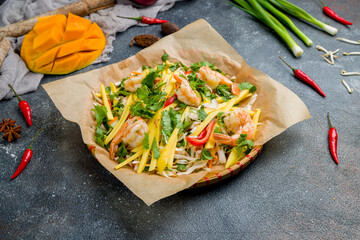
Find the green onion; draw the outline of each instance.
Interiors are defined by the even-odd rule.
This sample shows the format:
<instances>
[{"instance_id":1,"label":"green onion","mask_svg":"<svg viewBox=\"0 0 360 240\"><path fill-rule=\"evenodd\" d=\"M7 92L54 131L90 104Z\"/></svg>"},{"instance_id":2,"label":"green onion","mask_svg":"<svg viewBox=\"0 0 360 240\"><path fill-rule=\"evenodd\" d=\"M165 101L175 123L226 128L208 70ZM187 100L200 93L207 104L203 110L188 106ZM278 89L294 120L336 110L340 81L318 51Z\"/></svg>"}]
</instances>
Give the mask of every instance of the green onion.
<instances>
[{"instance_id":1,"label":"green onion","mask_svg":"<svg viewBox=\"0 0 360 240\"><path fill-rule=\"evenodd\" d=\"M248 13L262 21L264 23L278 34L289 47L292 51L294 55L294 56L298 57L302 55L303 54L303 50L294 40L290 35L286 29L278 20L265 10L263 9L259 3L255 0L248 0L248 2L247 2L243 0L233 0L238 4L229 3L236 7ZM250 4L247 3L249 2Z\"/></svg>"},{"instance_id":2,"label":"green onion","mask_svg":"<svg viewBox=\"0 0 360 240\"><path fill-rule=\"evenodd\" d=\"M301 30L296 27L296 26L287 16L277 9L271 4L266 0L258 0L259 3L265 8L269 11L275 16L283 23L291 29L307 46L311 46L313 44L312 40L305 35Z\"/></svg>"},{"instance_id":3,"label":"green onion","mask_svg":"<svg viewBox=\"0 0 360 240\"><path fill-rule=\"evenodd\" d=\"M336 34L338 30L337 29L322 22L318 20L301 8L293 4L288 2L285 0L267 0L269 1L278 8L298 18L302 19L315 25L319 27L324 31L330 34L331 35L336 35Z\"/></svg>"}]
</instances>

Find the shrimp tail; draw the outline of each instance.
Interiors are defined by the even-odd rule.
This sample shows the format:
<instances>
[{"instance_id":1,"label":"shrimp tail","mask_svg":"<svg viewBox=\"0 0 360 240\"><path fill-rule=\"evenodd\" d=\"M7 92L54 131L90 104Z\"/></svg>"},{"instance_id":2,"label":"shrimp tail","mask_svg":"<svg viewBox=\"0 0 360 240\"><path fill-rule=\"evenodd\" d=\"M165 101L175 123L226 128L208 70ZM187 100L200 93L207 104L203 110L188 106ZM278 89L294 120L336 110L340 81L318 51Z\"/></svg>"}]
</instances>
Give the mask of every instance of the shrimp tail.
<instances>
[{"instance_id":1,"label":"shrimp tail","mask_svg":"<svg viewBox=\"0 0 360 240\"><path fill-rule=\"evenodd\" d=\"M213 133L213 138L214 136L215 141L220 142L218 143L234 146L236 146L236 142L237 138L227 135L218 133ZM233 136L235 136L234 134Z\"/></svg>"},{"instance_id":2,"label":"shrimp tail","mask_svg":"<svg viewBox=\"0 0 360 240\"><path fill-rule=\"evenodd\" d=\"M239 95L240 93L240 89L237 84L233 83L230 85L230 90L233 95Z\"/></svg>"},{"instance_id":3,"label":"shrimp tail","mask_svg":"<svg viewBox=\"0 0 360 240\"><path fill-rule=\"evenodd\" d=\"M173 76L176 81L176 82L181 83L184 79L185 81L185 79L175 74L173 74Z\"/></svg>"}]
</instances>

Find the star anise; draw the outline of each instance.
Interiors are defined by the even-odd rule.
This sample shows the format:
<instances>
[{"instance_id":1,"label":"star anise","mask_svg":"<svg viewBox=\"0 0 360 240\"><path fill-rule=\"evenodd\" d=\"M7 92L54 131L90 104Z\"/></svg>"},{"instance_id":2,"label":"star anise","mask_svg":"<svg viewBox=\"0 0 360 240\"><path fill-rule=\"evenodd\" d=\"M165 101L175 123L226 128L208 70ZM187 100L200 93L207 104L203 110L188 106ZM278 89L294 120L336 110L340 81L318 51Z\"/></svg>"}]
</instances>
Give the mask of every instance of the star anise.
<instances>
[{"instance_id":1,"label":"star anise","mask_svg":"<svg viewBox=\"0 0 360 240\"><path fill-rule=\"evenodd\" d=\"M22 132L21 127L23 126L19 125L15 127L13 127L15 128L11 127L10 128L4 131L4 134L2 138L8 141L8 142L12 142L17 139L20 138L20 133Z\"/></svg>"},{"instance_id":2,"label":"star anise","mask_svg":"<svg viewBox=\"0 0 360 240\"><path fill-rule=\"evenodd\" d=\"M10 117L7 121L4 117L3 120L2 124L0 121L0 132L6 132L4 131L10 128L15 126L15 122L17 121L11 119Z\"/></svg>"}]
</instances>

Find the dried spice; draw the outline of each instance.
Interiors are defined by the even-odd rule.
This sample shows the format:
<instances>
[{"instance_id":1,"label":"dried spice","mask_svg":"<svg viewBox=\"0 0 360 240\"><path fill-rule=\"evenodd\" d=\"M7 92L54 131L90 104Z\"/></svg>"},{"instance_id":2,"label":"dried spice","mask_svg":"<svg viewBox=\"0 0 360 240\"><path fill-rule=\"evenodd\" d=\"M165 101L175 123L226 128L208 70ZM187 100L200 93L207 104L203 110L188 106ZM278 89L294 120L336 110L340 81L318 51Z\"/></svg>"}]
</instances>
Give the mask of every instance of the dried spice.
<instances>
[{"instance_id":1,"label":"dried spice","mask_svg":"<svg viewBox=\"0 0 360 240\"><path fill-rule=\"evenodd\" d=\"M9 129L15 126L16 121L11 119L10 117L7 121L4 117L3 119L3 121L4 122L0 123L0 132L4 132Z\"/></svg>"},{"instance_id":2,"label":"dried spice","mask_svg":"<svg viewBox=\"0 0 360 240\"><path fill-rule=\"evenodd\" d=\"M166 35L168 35L178 31L179 30L181 29L174 23L170 22L165 22L167 23L162 23L161 26L162 32Z\"/></svg>"},{"instance_id":3,"label":"dried spice","mask_svg":"<svg viewBox=\"0 0 360 240\"><path fill-rule=\"evenodd\" d=\"M135 37L131 40L130 45L133 46L133 41L134 41L139 45L143 47L147 47L153 44L159 40L160 40L160 38L154 35L147 34L143 34Z\"/></svg>"},{"instance_id":4,"label":"dried spice","mask_svg":"<svg viewBox=\"0 0 360 240\"><path fill-rule=\"evenodd\" d=\"M22 132L21 127L23 126L19 125L15 127L13 127L15 128L11 127L10 128L4 131L4 134L2 138L8 141L8 142L12 142L17 139L20 138L20 133Z\"/></svg>"}]
</instances>

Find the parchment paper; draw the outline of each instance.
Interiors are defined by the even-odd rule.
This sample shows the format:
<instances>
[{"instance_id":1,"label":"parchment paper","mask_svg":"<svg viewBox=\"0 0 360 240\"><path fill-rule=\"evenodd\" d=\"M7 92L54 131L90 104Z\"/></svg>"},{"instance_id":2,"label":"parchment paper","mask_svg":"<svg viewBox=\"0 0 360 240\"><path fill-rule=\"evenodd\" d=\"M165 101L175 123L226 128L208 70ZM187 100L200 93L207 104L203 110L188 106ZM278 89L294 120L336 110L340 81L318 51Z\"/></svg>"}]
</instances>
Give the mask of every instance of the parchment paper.
<instances>
[{"instance_id":1,"label":"parchment paper","mask_svg":"<svg viewBox=\"0 0 360 240\"><path fill-rule=\"evenodd\" d=\"M309 112L305 105L293 92L263 73L249 66L239 54L204 20L198 20L177 32L162 39L153 45L141 51L135 55L121 62L88 72L43 85L45 89L63 116L68 120L79 124L83 140L85 144L96 146L95 155L99 162L109 171L121 181L136 195L149 205L158 200L176 193L191 186L207 174L205 171L193 174L171 178L167 178L152 174L138 174L129 167L125 167L117 171L113 170L117 163L109 158L109 153L94 142L94 128L95 124L91 114L93 106L92 89L99 91L100 83L107 85L111 82L117 82L129 75L131 71L139 69L143 65L154 65L161 62L161 57L165 50L168 54L170 62L181 61L186 65L205 60L214 64L230 76L236 76L239 82L246 81L256 85L258 97L252 109L260 108L262 112L259 120L260 124L254 144L260 145L265 143L285 130L292 125L303 120L310 118Z\"/></svg>"}]
</instances>

